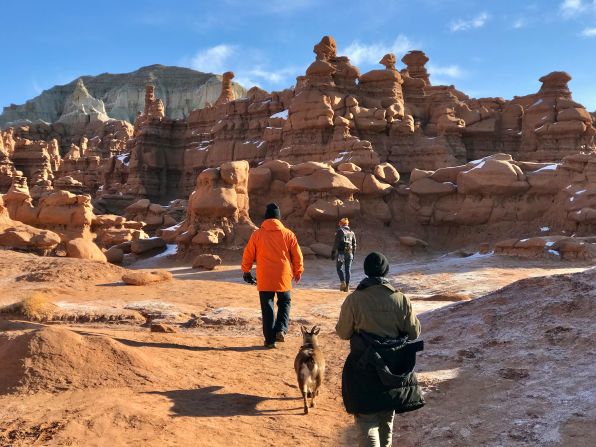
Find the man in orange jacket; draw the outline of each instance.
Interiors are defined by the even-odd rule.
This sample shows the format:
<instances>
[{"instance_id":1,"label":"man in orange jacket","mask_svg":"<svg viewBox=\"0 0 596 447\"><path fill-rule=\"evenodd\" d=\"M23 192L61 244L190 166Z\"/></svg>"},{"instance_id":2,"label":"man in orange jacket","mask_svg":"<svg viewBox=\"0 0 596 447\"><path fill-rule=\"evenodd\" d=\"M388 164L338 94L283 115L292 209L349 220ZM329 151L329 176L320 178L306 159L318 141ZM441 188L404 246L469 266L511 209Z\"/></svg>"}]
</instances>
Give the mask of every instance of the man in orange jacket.
<instances>
[{"instance_id":1,"label":"man in orange jacket","mask_svg":"<svg viewBox=\"0 0 596 447\"><path fill-rule=\"evenodd\" d=\"M261 225L251 236L243 253L242 268L244 281L251 284L256 284L259 292L262 314L263 332L265 340L264 347L275 348L275 341L284 342L288 328L291 300L290 291L292 287L292 279L298 283L304 270L303 263L303 257L295 235L292 231L284 227L280 220L281 216L280 209L275 203L267 204L265 215L265 220ZM274 318L274 297L277 293L277 303L278 309L277 318ZM256 282L251 273L252 266L255 261L257 265L256 270Z\"/></svg>"}]
</instances>

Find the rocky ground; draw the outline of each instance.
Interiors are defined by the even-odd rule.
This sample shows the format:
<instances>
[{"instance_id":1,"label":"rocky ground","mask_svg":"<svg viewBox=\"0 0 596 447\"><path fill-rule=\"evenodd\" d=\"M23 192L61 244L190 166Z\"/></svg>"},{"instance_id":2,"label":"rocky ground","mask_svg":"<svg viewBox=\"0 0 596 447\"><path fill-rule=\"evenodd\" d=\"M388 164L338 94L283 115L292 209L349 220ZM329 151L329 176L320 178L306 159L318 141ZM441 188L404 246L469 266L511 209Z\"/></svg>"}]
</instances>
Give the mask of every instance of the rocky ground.
<instances>
[{"instance_id":1,"label":"rocky ground","mask_svg":"<svg viewBox=\"0 0 596 447\"><path fill-rule=\"evenodd\" d=\"M330 260L306 259L306 275L293 294L293 322L287 342L275 350L262 350L256 289L242 283L237 263L226 264L214 272L197 271L166 256L141 261L136 267L170 269L175 279L146 286L126 286L121 280L124 269L102 263L63 258L46 258L0 250L0 308L33 295L46 304L52 323L21 322L9 314L0 315L0 446L41 445L241 445L245 446L284 445L355 445L350 417L343 410L340 393L340 372L348 347L332 333L344 294L337 291L334 266ZM594 270L583 272L590 266L545 260L533 261L489 255L464 257L455 253L403 259L392 257L391 280L410 296L422 322L426 349L419 357L420 376L428 403L421 411L397 417L395 441L399 446L591 445L589 435L595 421L594 370ZM322 344L328 363L327 380L316 409L304 417L292 367L293 359L300 345L299 324L322 325ZM164 323L176 333L151 333L146 321ZM357 281L363 276L358 258L353 273Z\"/></svg>"}]
</instances>

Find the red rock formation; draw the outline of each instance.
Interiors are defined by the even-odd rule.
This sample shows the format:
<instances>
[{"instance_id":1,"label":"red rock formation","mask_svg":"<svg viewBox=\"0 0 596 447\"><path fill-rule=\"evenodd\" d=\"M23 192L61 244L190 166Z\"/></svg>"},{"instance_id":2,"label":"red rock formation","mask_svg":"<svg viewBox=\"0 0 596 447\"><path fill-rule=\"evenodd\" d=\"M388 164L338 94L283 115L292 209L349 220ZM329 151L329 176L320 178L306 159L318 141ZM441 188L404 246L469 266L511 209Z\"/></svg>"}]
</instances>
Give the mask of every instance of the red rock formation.
<instances>
[{"instance_id":1,"label":"red rock formation","mask_svg":"<svg viewBox=\"0 0 596 447\"><path fill-rule=\"evenodd\" d=\"M390 204L394 217L401 216L399 226L412 231L435 244L443 245L451 239L454 243L461 228L459 235L467 241L494 240L508 236L522 235L527 236L538 235L542 232L585 235L593 234L596 229L596 154L576 154L565 157L561 163L535 163L514 161L508 154L496 154L464 165L439 169L435 171L416 171L412 173L409 188L403 189L403 194L393 196Z\"/></svg>"},{"instance_id":2,"label":"red rock formation","mask_svg":"<svg viewBox=\"0 0 596 447\"><path fill-rule=\"evenodd\" d=\"M249 207L248 188L249 167L246 161L226 162L219 168L213 168L205 170L197 177L195 190L189 197L187 213L184 222L168 231L164 230L160 233L165 240L175 240L178 245L178 253L186 254L198 252L211 251L216 247L231 248L243 246L247 241L255 227L250 218L248 212Z\"/></svg>"},{"instance_id":3,"label":"red rock formation","mask_svg":"<svg viewBox=\"0 0 596 447\"><path fill-rule=\"evenodd\" d=\"M222 74L222 89L220 95L215 103L216 106L224 104L235 99L235 96L232 83L232 79L234 78L234 73L229 71Z\"/></svg>"}]
</instances>

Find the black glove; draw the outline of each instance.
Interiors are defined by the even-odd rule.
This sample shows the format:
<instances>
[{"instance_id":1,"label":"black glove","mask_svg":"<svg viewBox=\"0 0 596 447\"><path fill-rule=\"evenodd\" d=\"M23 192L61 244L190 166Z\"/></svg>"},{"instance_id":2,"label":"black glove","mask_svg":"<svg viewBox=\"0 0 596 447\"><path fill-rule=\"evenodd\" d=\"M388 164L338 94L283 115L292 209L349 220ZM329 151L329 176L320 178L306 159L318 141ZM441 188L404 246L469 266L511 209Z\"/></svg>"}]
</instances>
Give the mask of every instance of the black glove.
<instances>
[{"instance_id":1,"label":"black glove","mask_svg":"<svg viewBox=\"0 0 596 447\"><path fill-rule=\"evenodd\" d=\"M256 285L257 283L255 279L252 275L251 272L246 272L243 274L243 278L245 282L249 284Z\"/></svg>"}]
</instances>

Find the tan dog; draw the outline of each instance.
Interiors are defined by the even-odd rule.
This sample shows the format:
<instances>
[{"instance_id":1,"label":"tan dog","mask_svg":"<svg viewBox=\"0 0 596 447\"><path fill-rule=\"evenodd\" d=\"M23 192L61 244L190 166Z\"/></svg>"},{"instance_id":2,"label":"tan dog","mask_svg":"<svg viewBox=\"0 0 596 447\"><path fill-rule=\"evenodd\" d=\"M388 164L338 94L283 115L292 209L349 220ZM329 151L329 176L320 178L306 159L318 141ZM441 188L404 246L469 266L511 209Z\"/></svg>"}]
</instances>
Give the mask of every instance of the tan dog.
<instances>
[{"instance_id":1,"label":"tan dog","mask_svg":"<svg viewBox=\"0 0 596 447\"><path fill-rule=\"evenodd\" d=\"M317 336L321 330L318 326L314 326L309 332L306 327L301 326L301 330L303 335L303 343L295 359L294 366L297 376L298 385L304 400L304 413L308 414L309 411L307 403L307 397L311 397L310 407L315 407L315 397L319 394L319 389L324 379L325 365L325 360L323 354L318 345Z\"/></svg>"}]
</instances>

